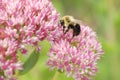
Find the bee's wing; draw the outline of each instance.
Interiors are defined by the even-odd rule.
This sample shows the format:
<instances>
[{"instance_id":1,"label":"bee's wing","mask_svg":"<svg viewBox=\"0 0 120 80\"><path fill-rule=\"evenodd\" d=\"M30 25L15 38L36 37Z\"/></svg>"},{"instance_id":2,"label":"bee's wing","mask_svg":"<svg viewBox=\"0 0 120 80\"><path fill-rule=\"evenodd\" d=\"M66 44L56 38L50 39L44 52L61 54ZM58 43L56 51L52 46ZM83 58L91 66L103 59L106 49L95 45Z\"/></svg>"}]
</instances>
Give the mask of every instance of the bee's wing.
<instances>
[{"instance_id":1,"label":"bee's wing","mask_svg":"<svg viewBox=\"0 0 120 80\"><path fill-rule=\"evenodd\" d=\"M83 21L76 19L75 18L75 22L79 24L79 25L83 25L87 26L88 25L83 22Z\"/></svg>"}]
</instances>

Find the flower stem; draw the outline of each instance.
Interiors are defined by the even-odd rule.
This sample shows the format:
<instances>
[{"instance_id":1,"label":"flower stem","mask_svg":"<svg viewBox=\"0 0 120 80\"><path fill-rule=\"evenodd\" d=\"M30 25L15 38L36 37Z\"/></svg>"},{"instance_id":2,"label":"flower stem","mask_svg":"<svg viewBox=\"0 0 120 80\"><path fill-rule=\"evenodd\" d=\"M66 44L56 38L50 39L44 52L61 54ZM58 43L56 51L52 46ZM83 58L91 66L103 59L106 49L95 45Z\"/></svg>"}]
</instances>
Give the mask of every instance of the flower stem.
<instances>
[{"instance_id":1,"label":"flower stem","mask_svg":"<svg viewBox=\"0 0 120 80\"><path fill-rule=\"evenodd\" d=\"M57 80L58 74L59 76L59 72L57 71L56 71L52 79L53 80Z\"/></svg>"}]
</instances>

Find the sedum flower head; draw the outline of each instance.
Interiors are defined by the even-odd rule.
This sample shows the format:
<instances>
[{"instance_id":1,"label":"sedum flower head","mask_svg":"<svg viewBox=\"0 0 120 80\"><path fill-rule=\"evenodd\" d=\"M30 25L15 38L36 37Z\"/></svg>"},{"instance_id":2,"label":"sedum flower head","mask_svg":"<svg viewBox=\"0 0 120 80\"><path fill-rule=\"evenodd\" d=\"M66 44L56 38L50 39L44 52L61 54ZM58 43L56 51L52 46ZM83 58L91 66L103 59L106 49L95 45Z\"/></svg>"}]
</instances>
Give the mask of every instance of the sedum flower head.
<instances>
[{"instance_id":1,"label":"sedum flower head","mask_svg":"<svg viewBox=\"0 0 120 80\"><path fill-rule=\"evenodd\" d=\"M58 14L54 8L52 4L49 0L0 0L0 80L13 80L13 75L14 75L16 70L21 70L22 68L22 63L18 60L17 55L18 50L22 51L21 52L21 53L26 54L27 52L26 45L31 45L37 49L39 52L40 48L40 45L39 47L38 42L43 40L48 36L50 32L54 30L57 25Z\"/></svg>"},{"instance_id":2,"label":"sedum flower head","mask_svg":"<svg viewBox=\"0 0 120 80\"><path fill-rule=\"evenodd\" d=\"M57 23L56 23L58 18L58 14L54 8L49 0L0 0L0 26L4 29L6 34L7 34L9 38L14 38L19 41L20 44L23 44L22 47L23 48L23 45L30 44L33 45L38 46L38 41L42 41L43 40L48 36L50 31L54 30L55 26L56 28Z\"/></svg>"},{"instance_id":3,"label":"sedum flower head","mask_svg":"<svg viewBox=\"0 0 120 80\"><path fill-rule=\"evenodd\" d=\"M85 25L81 25L81 33L73 38L72 35L71 31L70 31L64 35L62 31L62 28L60 27L51 33L49 39L51 42L52 47L51 45L50 53L48 53L49 58L47 64L50 68L51 70L56 69L61 72L65 72L68 77L71 76L76 80L91 80L93 75L94 76L95 76L97 71L97 67L96 65L98 60L101 56L103 53L103 51L100 43L98 42L97 37L95 33L92 29ZM59 32L59 33L56 32L60 31Z\"/></svg>"}]
</instances>

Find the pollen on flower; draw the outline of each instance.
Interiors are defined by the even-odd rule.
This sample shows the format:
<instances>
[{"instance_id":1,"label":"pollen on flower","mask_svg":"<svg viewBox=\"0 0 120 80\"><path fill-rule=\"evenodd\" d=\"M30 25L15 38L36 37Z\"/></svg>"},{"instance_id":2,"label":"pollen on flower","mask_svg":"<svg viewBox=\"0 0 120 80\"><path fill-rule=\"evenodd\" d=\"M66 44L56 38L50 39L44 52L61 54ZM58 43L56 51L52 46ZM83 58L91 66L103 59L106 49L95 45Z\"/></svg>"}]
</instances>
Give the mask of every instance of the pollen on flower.
<instances>
[{"instance_id":1,"label":"pollen on flower","mask_svg":"<svg viewBox=\"0 0 120 80\"><path fill-rule=\"evenodd\" d=\"M90 27L83 25L81 25L81 33L73 38L72 37L72 33L68 32L65 36L62 32L62 31L61 27L57 28L56 29L53 33L51 33L50 37L52 36L52 38L50 38L51 44L52 45L49 53L48 54L49 59L48 60L47 64L50 69L58 69L58 71L64 71L65 73L68 77L71 76L75 79L73 80L91 80L93 76L95 76L97 72L97 62L100 58L103 53L102 47L100 43L98 42L97 37L95 33ZM59 34L57 33L59 30Z\"/></svg>"},{"instance_id":2,"label":"pollen on flower","mask_svg":"<svg viewBox=\"0 0 120 80\"><path fill-rule=\"evenodd\" d=\"M71 42L70 45L73 46L77 47L79 45L76 45L80 42Z\"/></svg>"}]
</instances>

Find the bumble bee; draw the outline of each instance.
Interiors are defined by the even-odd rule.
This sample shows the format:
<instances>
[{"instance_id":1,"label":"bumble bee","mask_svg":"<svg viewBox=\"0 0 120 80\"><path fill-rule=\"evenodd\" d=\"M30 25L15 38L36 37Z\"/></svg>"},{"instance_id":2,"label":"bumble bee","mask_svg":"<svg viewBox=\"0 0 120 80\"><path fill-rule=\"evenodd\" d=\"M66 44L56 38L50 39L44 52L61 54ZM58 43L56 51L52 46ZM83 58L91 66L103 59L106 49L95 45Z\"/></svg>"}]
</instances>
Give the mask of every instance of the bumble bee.
<instances>
[{"instance_id":1,"label":"bumble bee","mask_svg":"<svg viewBox=\"0 0 120 80\"><path fill-rule=\"evenodd\" d=\"M71 16L65 16L60 19L60 23L63 28L63 33L66 34L71 28L73 31L73 37L76 36L78 36L80 34L81 30L80 24L78 24L76 20Z\"/></svg>"}]
</instances>

